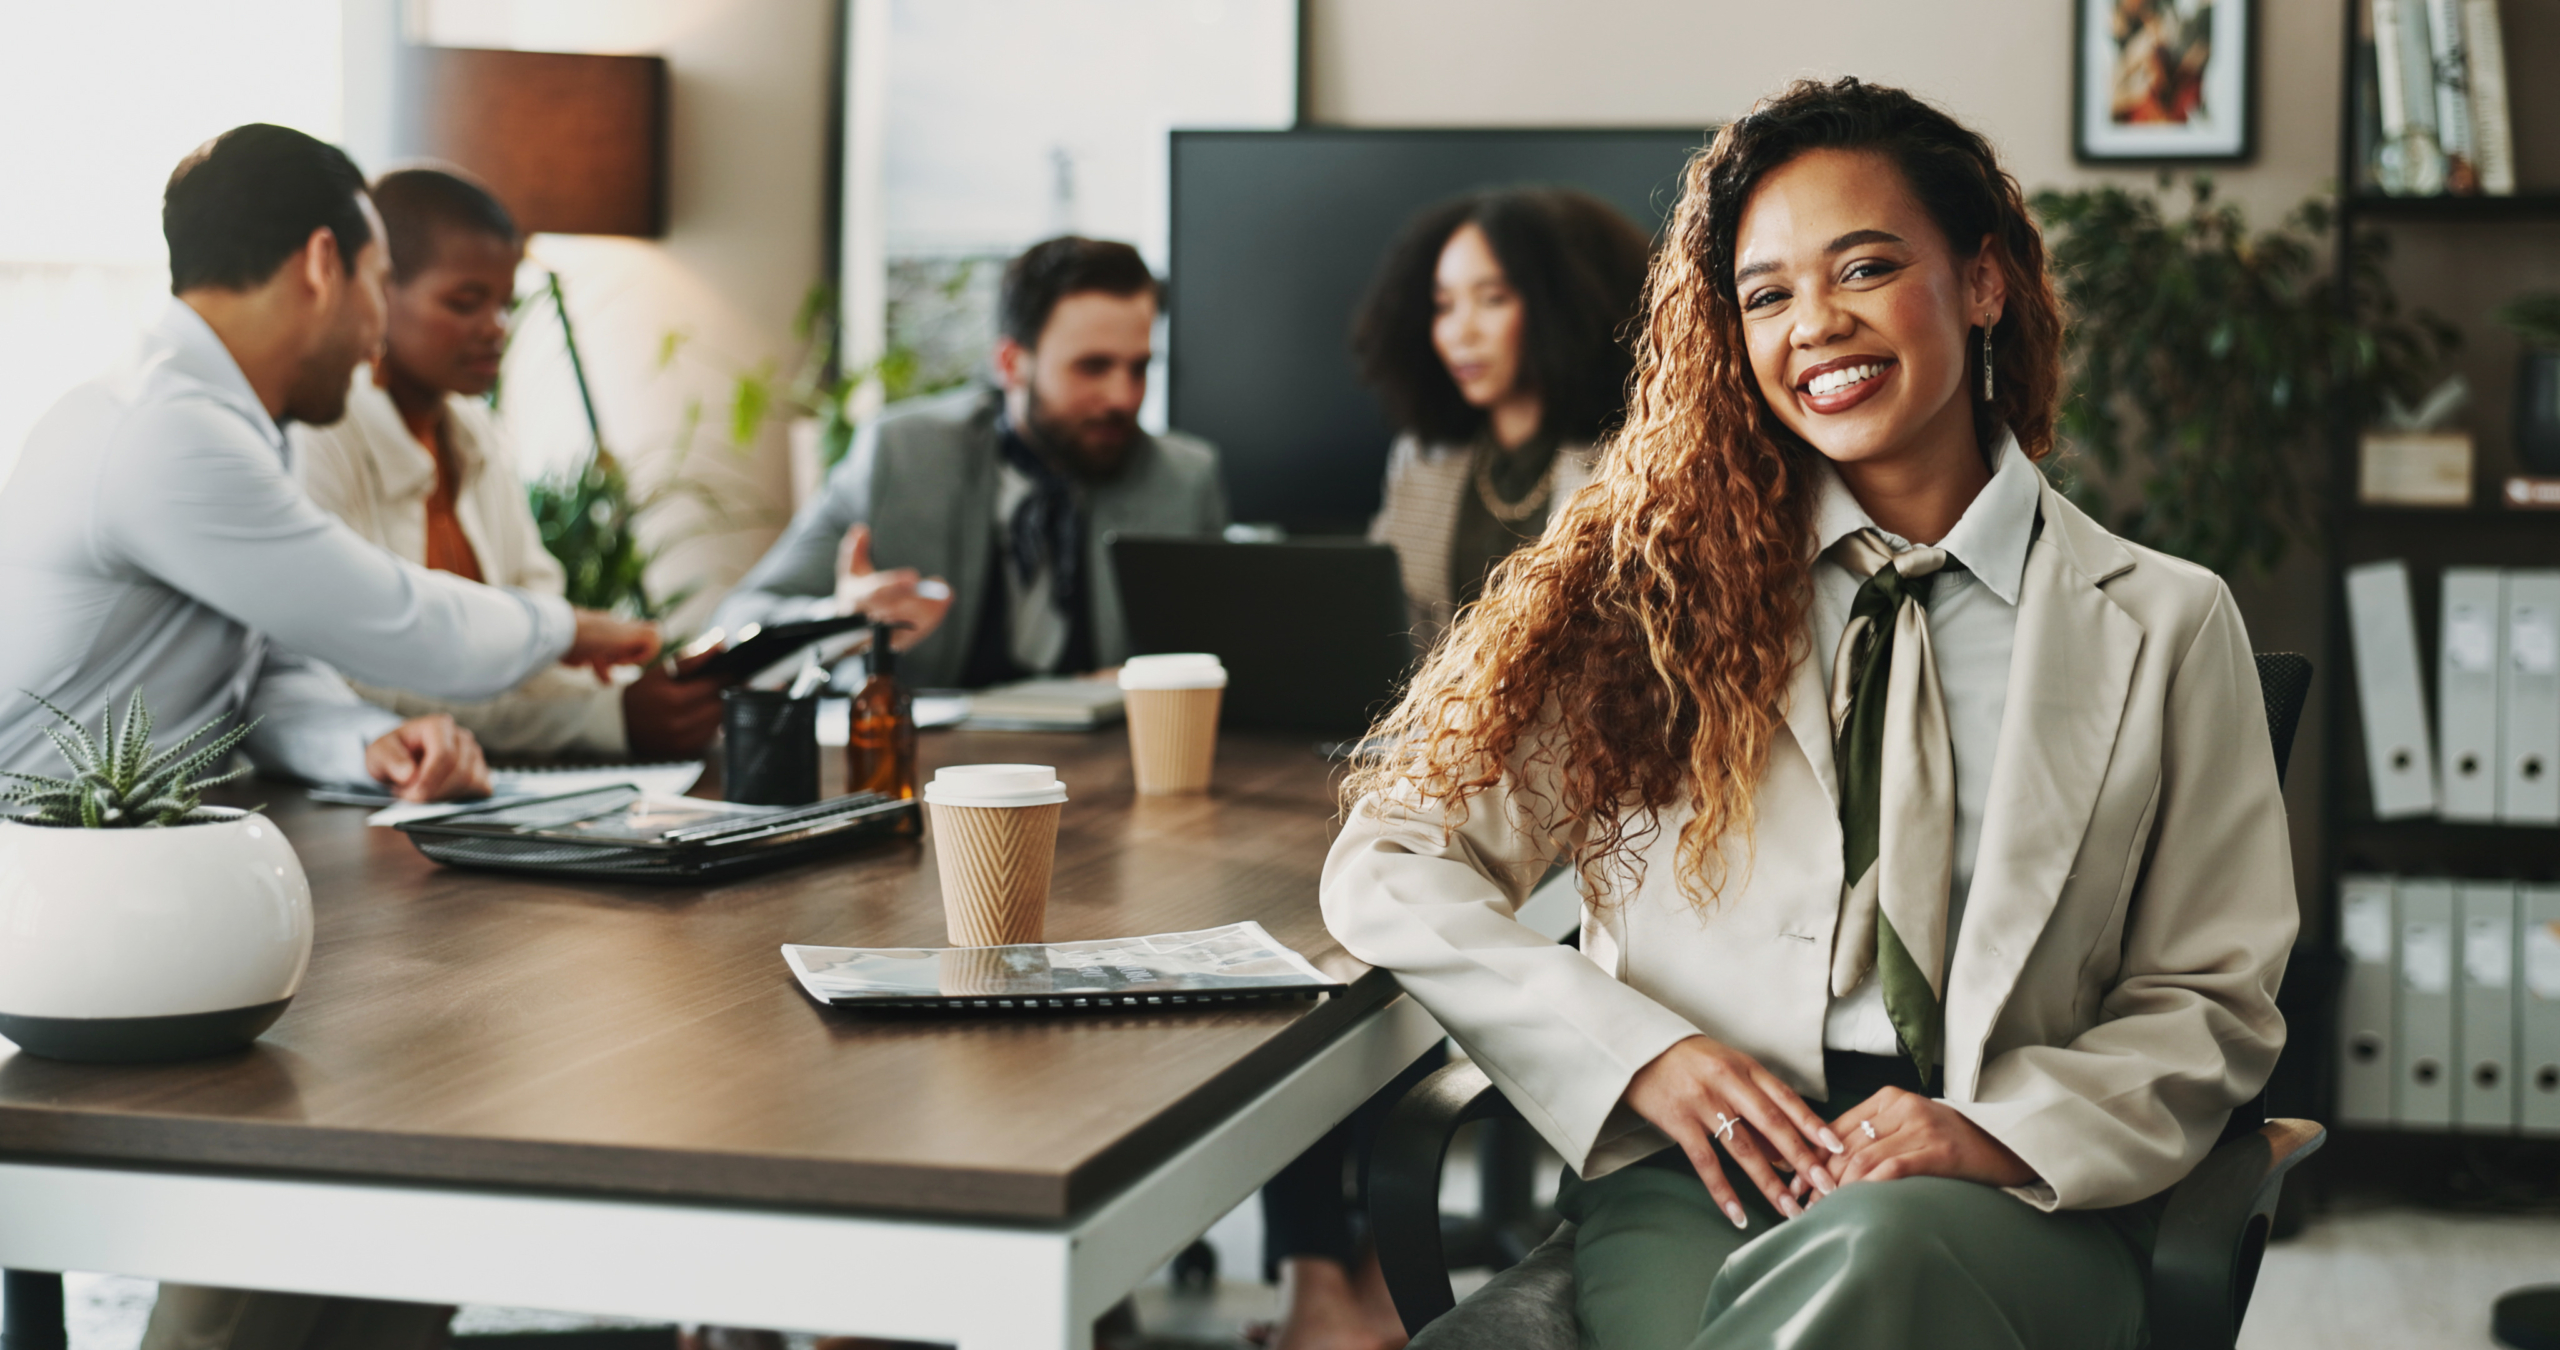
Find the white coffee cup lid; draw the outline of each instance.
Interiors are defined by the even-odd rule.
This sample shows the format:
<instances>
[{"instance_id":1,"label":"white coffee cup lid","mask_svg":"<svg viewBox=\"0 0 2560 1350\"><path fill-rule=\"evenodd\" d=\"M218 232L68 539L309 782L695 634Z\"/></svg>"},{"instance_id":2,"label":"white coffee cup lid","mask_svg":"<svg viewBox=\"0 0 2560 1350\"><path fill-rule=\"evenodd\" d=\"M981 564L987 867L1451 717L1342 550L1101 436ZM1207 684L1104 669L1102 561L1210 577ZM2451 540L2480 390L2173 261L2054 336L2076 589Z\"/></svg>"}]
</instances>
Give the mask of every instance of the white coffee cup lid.
<instances>
[{"instance_id":1,"label":"white coffee cup lid","mask_svg":"<svg viewBox=\"0 0 2560 1350\"><path fill-rule=\"evenodd\" d=\"M1222 688L1228 684L1227 673L1217 655L1204 653L1179 653L1129 657L1120 669L1119 684L1125 690L1166 690Z\"/></svg>"},{"instance_id":2,"label":"white coffee cup lid","mask_svg":"<svg viewBox=\"0 0 2560 1350\"><path fill-rule=\"evenodd\" d=\"M923 796L929 804L982 807L1021 807L1066 802L1067 793L1051 766L1020 764L983 764L942 767L925 787Z\"/></svg>"}]
</instances>

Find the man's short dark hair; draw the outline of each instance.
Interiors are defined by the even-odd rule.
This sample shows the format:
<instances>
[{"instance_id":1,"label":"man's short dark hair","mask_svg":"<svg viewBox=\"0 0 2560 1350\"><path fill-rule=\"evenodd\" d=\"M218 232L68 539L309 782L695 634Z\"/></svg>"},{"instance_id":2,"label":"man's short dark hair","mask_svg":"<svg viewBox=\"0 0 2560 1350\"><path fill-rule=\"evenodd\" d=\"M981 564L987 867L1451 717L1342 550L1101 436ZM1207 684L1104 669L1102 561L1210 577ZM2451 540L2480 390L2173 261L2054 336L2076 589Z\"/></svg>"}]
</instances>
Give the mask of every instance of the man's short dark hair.
<instances>
[{"instance_id":1,"label":"man's short dark hair","mask_svg":"<svg viewBox=\"0 0 2560 1350\"><path fill-rule=\"evenodd\" d=\"M384 223L393 279L405 283L434 263L438 232L449 229L492 236L510 245L521 243L521 230L503 204L482 184L458 172L440 167L421 166L389 172L375 181L371 193Z\"/></svg>"},{"instance_id":2,"label":"man's short dark hair","mask_svg":"<svg viewBox=\"0 0 2560 1350\"><path fill-rule=\"evenodd\" d=\"M1124 297L1142 293L1161 303L1161 285L1136 249L1124 243L1064 235L1035 244L1007 264L999 287L998 316L1000 334L1026 347L1035 347L1058 303L1072 294L1095 292Z\"/></svg>"},{"instance_id":3,"label":"man's short dark hair","mask_svg":"<svg viewBox=\"0 0 2560 1350\"><path fill-rule=\"evenodd\" d=\"M173 171L164 194L163 229L169 250L172 294L205 287L244 291L262 285L322 227L330 228L349 276L372 231L357 200L367 192L362 173L342 150L300 132L269 124L247 124L224 133L190 153Z\"/></svg>"}]
</instances>

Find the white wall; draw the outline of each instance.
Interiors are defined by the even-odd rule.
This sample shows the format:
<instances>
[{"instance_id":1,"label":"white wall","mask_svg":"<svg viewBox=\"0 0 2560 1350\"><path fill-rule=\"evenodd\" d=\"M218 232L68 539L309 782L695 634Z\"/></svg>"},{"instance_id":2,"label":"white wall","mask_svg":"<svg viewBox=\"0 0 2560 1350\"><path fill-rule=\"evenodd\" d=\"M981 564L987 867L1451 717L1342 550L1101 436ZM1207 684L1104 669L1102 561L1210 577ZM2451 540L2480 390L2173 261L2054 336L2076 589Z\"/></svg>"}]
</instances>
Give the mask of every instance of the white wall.
<instances>
[{"instance_id":1,"label":"white wall","mask_svg":"<svg viewBox=\"0 0 2560 1350\"><path fill-rule=\"evenodd\" d=\"M1309 0L1310 118L1337 125L1698 125L1729 119L1792 76L1852 76L1906 87L1937 102L1994 141L2011 171L2028 190L2108 177L2147 182L2147 171L2094 172L2073 164L2070 120L2073 0L1797 0L1783 3L1683 0ZM2259 0L2259 151L2253 167L2215 170L2220 183L2268 223L2334 176L2340 7L2329 0Z\"/></svg>"},{"instance_id":2,"label":"white wall","mask_svg":"<svg viewBox=\"0 0 2560 1350\"><path fill-rule=\"evenodd\" d=\"M438 44L663 56L670 64L669 229L661 240L539 235L530 255L563 274L606 442L645 481L665 474L693 404L707 423L689 467L710 484L738 528L691 539L675 549L652 576L657 590L700 584L708 591L679 617L691 621L761 554L789 512L783 435L774 427L737 457L717 445L733 375L796 351L790 325L807 287L821 278L829 58L835 30L832 0L410 0L413 34ZM586 434L552 328L535 317L509 359L506 406L529 467L570 462L585 449ZM660 528L682 532L705 523L687 508L659 517ZM677 361L661 368L661 348L670 332L685 336Z\"/></svg>"}]
</instances>

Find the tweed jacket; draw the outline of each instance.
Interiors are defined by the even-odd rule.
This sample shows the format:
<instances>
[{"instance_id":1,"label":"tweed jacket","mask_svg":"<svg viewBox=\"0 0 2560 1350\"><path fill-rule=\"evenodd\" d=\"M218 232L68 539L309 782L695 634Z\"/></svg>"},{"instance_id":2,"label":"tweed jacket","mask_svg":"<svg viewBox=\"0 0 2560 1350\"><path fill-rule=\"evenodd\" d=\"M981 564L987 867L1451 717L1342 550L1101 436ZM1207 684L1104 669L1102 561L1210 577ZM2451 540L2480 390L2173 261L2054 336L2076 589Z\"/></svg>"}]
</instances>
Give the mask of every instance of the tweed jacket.
<instances>
[{"instance_id":1,"label":"tweed jacket","mask_svg":"<svg viewBox=\"0 0 2560 1350\"><path fill-rule=\"evenodd\" d=\"M1391 450L1380 509L1370 526L1369 540L1391 545L1396 551L1418 650L1428 650L1454 619L1457 591L1450 576L1451 554L1463 495L1474 490L1475 451L1468 446L1424 445L1409 434L1398 438ZM1558 447L1547 518L1592 479L1594 450L1585 444Z\"/></svg>"},{"instance_id":2,"label":"tweed jacket","mask_svg":"<svg viewBox=\"0 0 2560 1350\"><path fill-rule=\"evenodd\" d=\"M958 685L984 605L1005 603L1001 579L990 566L1000 462L997 426L1002 394L990 388L971 388L894 405L862 428L845 458L718 611L714 621L733 632L747 622L773 623L832 614L837 549L848 528L861 522L871 525L875 566L882 570L906 567L950 581L954 602L938 629L901 658L902 677L917 688ZM1108 542L1113 534L1218 535L1228 520L1214 448L1196 438L1172 433L1139 436L1116 478L1083 490L1096 661L1115 666L1128 655L1127 628Z\"/></svg>"},{"instance_id":3,"label":"tweed jacket","mask_svg":"<svg viewBox=\"0 0 2560 1350\"><path fill-rule=\"evenodd\" d=\"M2274 995L2298 920L2285 820L2248 637L2225 585L2208 571L2117 539L2041 484L2042 532L2026 560L2008 694L1966 914L1951 955L1946 1000L1945 1098L2037 1171L2018 1196L2044 1209L2125 1205L2173 1185L2208 1152L2229 1112L2263 1086L2284 1040ZM1358 803L1327 859L1321 897L1329 928L1353 955L1394 971L1574 1168L1593 1178L1669 1145L1621 1101L1632 1075L1677 1041L1700 1031L1753 1055L1810 1099L1824 1098L1823 1034L1844 864L1822 654L1807 653L1794 672L1781 737L1755 790L1756 825L1721 841L1730 880L1703 908L1680 895L1675 848L1690 808L1666 809L1642 851L1640 880L1609 864L1586 878L1581 950L1551 944L1512 918L1530 888L1580 837L1551 807L1538 752L1516 754L1504 781L1454 812L1429 799L1371 797Z\"/></svg>"}]
</instances>

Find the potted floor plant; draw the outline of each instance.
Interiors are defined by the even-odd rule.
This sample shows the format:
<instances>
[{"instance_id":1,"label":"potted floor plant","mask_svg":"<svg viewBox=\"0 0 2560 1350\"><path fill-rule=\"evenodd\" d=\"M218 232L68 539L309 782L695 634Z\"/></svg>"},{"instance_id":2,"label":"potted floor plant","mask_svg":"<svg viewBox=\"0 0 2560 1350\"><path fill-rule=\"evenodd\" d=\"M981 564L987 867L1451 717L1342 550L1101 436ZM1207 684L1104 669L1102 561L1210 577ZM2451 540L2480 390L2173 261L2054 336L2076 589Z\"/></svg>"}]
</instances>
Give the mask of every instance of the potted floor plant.
<instances>
[{"instance_id":1,"label":"potted floor plant","mask_svg":"<svg viewBox=\"0 0 2560 1350\"><path fill-rule=\"evenodd\" d=\"M193 1057L245 1047L280 1017L301 982L312 949L313 921L309 886L296 854L273 823L255 812L203 805L201 793L240 774L207 776L247 737L249 726L208 738L210 724L163 748L151 744L152 718L138 689L119 720L108 710L94 730L39 698L63 728L48 732L67 763L62 777L0 771L0 800L20 809L0 814L0 1034L30 1053L58 1059L123 1062Z\"/></svg>"},{"instance_id":2,"label":"potted floor plant","mask_svg":"<svg viewBox=\"0 0 2560 1350\"><path fill-rule=\"evenodd\" d=\"M2274 229L2258 231L2200 175L2188 182L2182 210L2165 175L2157 193L2115 186L2038 193L2034 205L2047 230L2057 287L2070 313L2061 433L2110 481L2073 483L2075 497L2120 534L2225 573L2272 569L2312 524L2311 500L2322 447L2335 428L2369 426L2388 396L2414 406L2430 388L2459 334L2433 314L2401 310L2386 273L2387 237L2369 229L2340 240L2326 200L2305 201ZM2345 269L2334 266L2334 248L2348 249Z\"/></svg>"}]
</instances>

